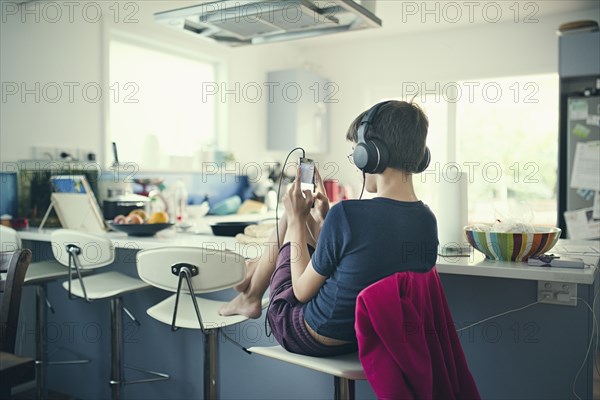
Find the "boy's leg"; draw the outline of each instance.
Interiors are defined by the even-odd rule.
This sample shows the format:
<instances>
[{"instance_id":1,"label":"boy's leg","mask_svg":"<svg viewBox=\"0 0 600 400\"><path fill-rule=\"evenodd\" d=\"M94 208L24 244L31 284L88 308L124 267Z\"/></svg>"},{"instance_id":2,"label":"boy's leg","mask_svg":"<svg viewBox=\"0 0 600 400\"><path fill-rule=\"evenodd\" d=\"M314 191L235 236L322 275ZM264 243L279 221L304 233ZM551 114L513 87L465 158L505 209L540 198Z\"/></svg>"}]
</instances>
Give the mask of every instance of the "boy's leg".
<instances>
[{"instance_id":1,"label":"boy's leg","mask_svg":"<svg viewBox=\"0 0 600 400\"><path fill-rule=\"evenodd\" d=\"M222 307L218 312L222 315L244 315L250 318L258 318L261 314L261 304L263 296L269 286L270 280L275 268L279 249L277 245L277 232L274 230L265 246L265 250L260 257L247 261L248 272L245 280L234 288L241 292L237 297ZM282 245L286 243L287 223L287 217L285 214L280 218L279 225L279 236ZM307 226L307 243L316 248L316 243L311 232Z\"/></svg>"},{"instance_id":2,"label":"boy's leg","mask_svg":"<svg viewBox=\"0 0 600 400\"><path fill-rule=\"evenodd\" d=\"M265 250L262 255L258 258L248 261L248 272L245 281L240 284L235 288L242 292L231 301L222 307L218 312L222 315L244 315L250 318L258 318L261 314L261 306L262 298L268 287L272 275L275 269L278 251L277 240L277 232L274 230L266 245ZM287 218L285 214L280 218L279 225L279 231L280 239L284 239L287 231Z\"/></svg>"}]
</instances>

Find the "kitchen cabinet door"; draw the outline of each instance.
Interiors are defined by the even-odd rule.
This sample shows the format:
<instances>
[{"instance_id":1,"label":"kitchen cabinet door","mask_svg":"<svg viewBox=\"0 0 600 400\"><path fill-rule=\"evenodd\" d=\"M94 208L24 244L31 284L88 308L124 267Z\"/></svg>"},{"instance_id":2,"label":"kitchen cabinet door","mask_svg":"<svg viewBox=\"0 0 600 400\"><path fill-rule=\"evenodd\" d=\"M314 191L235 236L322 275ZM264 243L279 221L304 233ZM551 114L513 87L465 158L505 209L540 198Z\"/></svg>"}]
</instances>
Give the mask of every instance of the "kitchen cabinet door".
<instances>
[{"instance_id":1,"label":"kitchen cabinet door","mask_svg":"<svg viewBox=\"0 0 600 400\"><path fill-rule=\"evenodd\" d=\"M267 111L268 125L267 146L268 150L278 150L287 151L299 146L304 148L308 154L318 154L327 152L329 131L328 103L331 99L334 88L326 79L312 72L298 69L269 72L267 78L268 83L273 89L269 97Z\"/></svg>"}]
</instances>

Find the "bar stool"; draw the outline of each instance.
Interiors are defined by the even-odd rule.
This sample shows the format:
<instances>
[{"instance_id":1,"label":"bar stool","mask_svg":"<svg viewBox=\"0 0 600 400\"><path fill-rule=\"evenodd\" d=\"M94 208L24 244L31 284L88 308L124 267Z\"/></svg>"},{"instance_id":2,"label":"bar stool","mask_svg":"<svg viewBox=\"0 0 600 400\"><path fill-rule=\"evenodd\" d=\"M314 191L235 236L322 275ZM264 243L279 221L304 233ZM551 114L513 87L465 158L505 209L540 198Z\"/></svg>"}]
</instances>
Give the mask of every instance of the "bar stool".
<instances>
[{"instance_id":1,"label":"bar stool","mask_svg":"<svg viewBox=\"0 0 600 400\"><path fill-rule=\"evenodd\" d=\"M46 377L48 365L64 365L90 363L89 360L48 361L46 338L44 334L46 327L46 308L50 309L54 315L55 311L50 301L46 295L46 283L67 277L69 270L54 260L49 261L32 262L27 270L23 285L30 286L35 286L36 300L36 304L35 313L36 317L35 324L35 340L36 346L35 353L36 375L36 398L40 399L46 397ZM0 225L0 241L2 251L15 251L22 249L22 242L20 236L16 230ZM85 274L92 273L89 269Z\"/></svg>"},{"instance_id":2,"label":"bar stool","mask_svg":"<svg viewBox=\"0 0 600 400\"><path fill-rule=\"evenodd\" d=\"M141 279L153 286L176 293L147 310L148 315L165 324L171 325L172 332L181 328L200 329L205 338L204 357L204 399L216 399L218 395L217 357L219 331L228 340L247 352L241 345L230 338L220 329L247 320L247 317L239 315L229 316L219 316L218 309L227 302L207 299L195 295L199 293L208 293L230 288L243 281L246 275L246 263L242 256L230 251L185 247L146 249L137 253L137 270ZM268 300L264 298L262 306L266 306ZM181 286L185 280L185 287Z\"/></svg>"},{"instance_id":3,"label":"bar stool","mask_svg":"<svg viewBox=\"0 0 600 400\"><path fill-rule=\"evenodd\" d=\"M355 380L367 380L357 353L348 354L331 357L315 357L297 354L289 352L280 346L271 346L267 347L252 347L248 349L249 352L317 371L330 375L334 377L334 399L339 400L355 400Z\"/></svg>"},{"instance_id":4,"label":"bar stool","mask_svg":"<svg viewBox=\"0 0 600 400\"><path fill-rule=\"evenodd\" d=\"M125 365L122 355L123 330L121 309L139 326L139 323L128 309L124 307L122 297L123 295L148 288L151 286L138 279L114 271L95 274L87 277L82 277L82 272L86 269L95 269L112 264L115 258L115 252L112 243L108 238L77 231L62 229L54 232L51 236L53 254L61 264L75 269L76 281L69 275L68 281L64 282L63 286L68 292L71 299L81 298L89 302L102 299L110 299L111 313L111 377L110 382L113 399L120 399L123 394L123 387L127 384L155 382L170 379L169 375ZM125 381L123 368L133 369L156 377L154 378Z\"/></svg>"}]
</instances>

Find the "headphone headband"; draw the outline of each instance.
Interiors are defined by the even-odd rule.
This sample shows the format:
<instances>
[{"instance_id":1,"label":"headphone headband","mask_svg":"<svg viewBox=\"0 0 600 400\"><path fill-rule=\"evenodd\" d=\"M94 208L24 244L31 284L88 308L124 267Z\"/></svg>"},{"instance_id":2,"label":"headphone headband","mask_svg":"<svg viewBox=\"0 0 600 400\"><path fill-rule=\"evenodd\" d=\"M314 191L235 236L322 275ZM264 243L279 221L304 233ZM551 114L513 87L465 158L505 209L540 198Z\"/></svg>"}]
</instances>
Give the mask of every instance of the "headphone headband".
<instances>
[{"instance_id":1,"label":"headphone headband","mask_svg":"<svg viewBox=\"0 0 600 400\"><path fill-rule=\"evenodd\" d=\"M357 143L366 143L366 137L367 125L372 124L372 121L378 112L381 106L391 102L392 101L385 101L376 104L369 109L366 114L362 118L357 131Z\"/></svg>"},{"instance_id":2,"label":"headphone headband","mask_svg":"<svg viewBox=\"0 0 600 400\"><path fill-rule=\"evenodd\" d=\"M373 120L382 106L392 102L392 100L388 100L376 104L367 111L361 120L357 130L357 144L354 149L353 158L355 165L361 170L366 173L374 174L381 173L387 168L389 161L389 153L385 143L376 138L367 138L367 134L370 128L369 125L373 125ZM428 166L431 158L429 148L425 145L425 152L421 162L417 167L417 173L423 172Z\"/></svg>"}]
</instances>

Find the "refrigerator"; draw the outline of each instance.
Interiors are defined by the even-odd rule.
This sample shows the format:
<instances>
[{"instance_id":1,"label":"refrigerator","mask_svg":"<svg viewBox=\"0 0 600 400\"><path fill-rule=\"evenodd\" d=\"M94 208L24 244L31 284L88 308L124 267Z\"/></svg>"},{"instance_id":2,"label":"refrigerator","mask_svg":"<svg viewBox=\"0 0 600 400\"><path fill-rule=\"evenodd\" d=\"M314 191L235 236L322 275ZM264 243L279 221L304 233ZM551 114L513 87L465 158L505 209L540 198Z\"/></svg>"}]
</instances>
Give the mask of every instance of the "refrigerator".
<instances>
[{"instance_id":1,"label":"refrigerator","mask_svg":"<svg viewBox=\"0 0 600 400\"><path fill-rule=\"evenodd\" d=\"M594 202L600 201L599 197L600 167L598 160L600 156L600 90L593 87L577 87L578 83L573 81L569 91L561 93L561 110L560 115L561 125L559 143L559 166L558 219L563 238L582 239L589 239L600 238L600 216L597 209L594 214Z\"/></svg>"}]
</instances>

